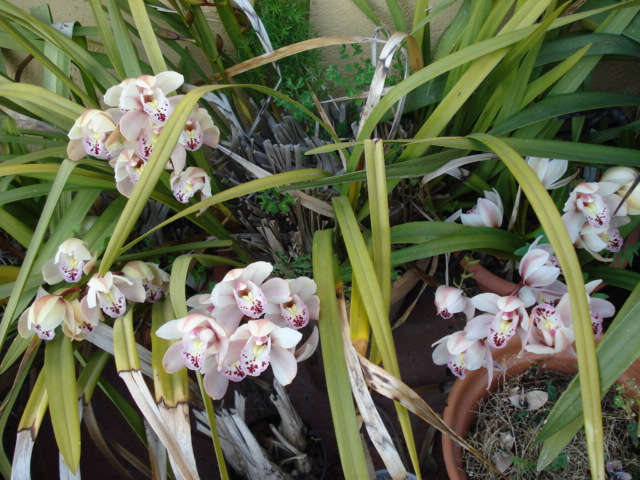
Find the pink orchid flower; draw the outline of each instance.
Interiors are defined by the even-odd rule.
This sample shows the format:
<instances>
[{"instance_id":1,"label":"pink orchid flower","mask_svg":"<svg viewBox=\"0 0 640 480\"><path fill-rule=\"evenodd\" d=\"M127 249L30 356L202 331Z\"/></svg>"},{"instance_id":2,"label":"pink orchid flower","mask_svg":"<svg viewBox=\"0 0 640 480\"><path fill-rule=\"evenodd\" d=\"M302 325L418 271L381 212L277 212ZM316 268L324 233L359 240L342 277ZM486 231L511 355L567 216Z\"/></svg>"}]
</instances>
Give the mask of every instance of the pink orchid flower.
<instances>
[{"instance_id":1,"label":"pink orchid flower","mask_svg":"<svg viewBox=\"0 0 640 480\"><path fill-rule=\"evenodd\" d=\"M624 242L618 229L613 226L617 224L615 216L611 221L609 225L601 228L595 227L585 222L576 241L577 248L583 248L590 252L595 257L602 261L613 261L609 259L600 256L598 252L605 250L612 252L616 252L620 251Z\"/></svg>"},{"instance_id":2,"label":"pink orchid flower","mask_svg":"<svg viewBox=\"0 0 640 480\"><path fill-rule=\"evenodd\" d=\"M141 131L150 123L163 126L173 111L172 105L166 95L179 87L184 81L184 77L176 72L166 71L155 76L143 75L135 79L127 79L120 84L107 90L104 97L105 103L110 106L118 106L123 115L120 121L120 128L123 135L128 141L135 141Z\"/></svg>"},{"instance_id":3,"label":"pink orchid flower","mask_svg":"<svg viewBox=\"0 0 640 480\"><path fill-rule=\"evenodd\" d=\"M175 198L182 203L188 203L191 197L200 191L201 200L211 197L211 189L209 176L203 169L196 167L189 167L178 174L176 170L171 176L170 181Z\"/></svg>"},{"instance_id":4,"label":"pink orchid flower","mask_svg":"<svg viewBox=\"0 0 640 480\"><path fill-rule=\"evenodd\" d=\"M437 309L437 313L445 319L449 319L456 313L463 312L468 320L472 318L475 312L475 308L468 298L464 296L462 290L458 289L458 288L442 285L437 288L435 295L435 304Z\"/></svg>"},{"instance_id":5,"label":"pink orchid flower","mask_svg":"<svg viewBox=\"0 0 640 480\"><path fill-rule=\"evenodd\" d=\"M122 151L115 161L109 162L114 169L114 174L118 191L124 196L128 198L132 195L133 189L137 183L147 162L147 160L139 156L135 151L127 149Z\"/></svg>"},{"instance_id":6,"label":"pink orchid flower","mask_svg":"<svg viewBox=\"0 0 640 480\"><path fill-rule=\"evenodd\" d=\"M315 293L317 289L316 283L311 279L307 277L300 277L296 279L287 280L290 294L286 302L275 304L268 303L265 318L277 324L285 324L294 329L300 329L306 326L311 318L313 320L318 320L319 316L319 299Z\"/></svg>"},{"instance_id":7,"label":"pink orchid flower","mask_svg":"<svg viewBox=\"0 0 640 480\"><path fill-rule=\"evenodd\" d=\"M290 384L297 372L297 361L292 351L302 337L301 332L285 327L279 327L266 319L250 320L247 324L240 326L230 338L231 343L239 342L243 345L240 354L240 370L249 376L257 376L264 372L270 364L275 377L282 385Z\"/></svg>"},{"instance_id":8,"label":"pink orchid flower","mask_svg":"<svg viewBox=\"0 0 640 480\"><path fill-rule=\"evenodd\" d=\"M175 171L182 172L186 162L186 151L195 151L199 149L205 144L213 148L217 148L219 139L219 131L208 112L196 105L190 116L184 125L183 130L171 155L171 160Z\"/></svg>"},{"instance_id":9,"label":"pink orchid flower","mask_svg":"<svg viewBox=\"0 0 640 480\"><path fill-rule=\"evenodd\" d=\"M590 296L591 294L602 281L598 279L587 283L585 287L588 299L592 328L594 335L602 334L604 318L612 317L615 313L615 308L612 303L604 299ZM573 320L569 296L570 295L566 294L560 299L556 308L565 326L573 326Z\"/></svg>"},{"instance_id":10,"label":"pink orchid flower","mask_svg":"<svg viewBox=\"0 0 640 480\"><path fill-rule=\"evenodd\" d=\"M83 274L88 274L93 268L96 262L97 257L97 253L91 254L88 249L88 243L74 237L66 240L60 245L54 258L46 262L42 268L42 274L45 281L51 285L64 281L71 283L79 282Z\"/></svg>"},{"instance_id":11,"label":"pink orchid flower","mask_svg":"<svg viewBox=\"0 0 640 480\"><path fill-rule=\"evenodd\" d=\"M485 342L481 339L472 339L468 338L465 331L458 331L439 340L431 346L437 346L432 355L433 361L436 365L442 365L446 364L455 376L461 379L465 378L465 374L466 370L475 370L492 364L491 360L488 364L488 359L491 359L491 354Z\"/></svg>"},{"instance_id":12,"label":"pink orchid flower","mask_svg":"<svg viewBox=\"0 0 640 480\"><path fill-rule=\"evenodd\" d=\"M224 357L218 354L207 356L202 371L204 374L203 382L206 393L215 400L221 399L224 395L228 387L229 381L238 382L242 381L247 375L241 368L241 353L244 343L242 342L230 342Z\"/></svg>"},{"instance_id":13,"label":"pink orchid flower","mask_svg":"<svg viewBox=\"0 0 640 480\"><path fill-rule=\"evenodd\" d=\"M104 276L94 275L87 284L89 288L86 295L81 302L82 312L86 319L95 320L99 312L98 307L107 315L113 318L123 315L126 309L126 301L128 300L140 303L144 302L146 298L145 290L141 284L132 281L122 276L107 272Z\"/></svg>"},{"instance_id":14,"label":"pink orchid flower","mask_svg":"<svg viewBox=\"0 0 640 480\"><path fill-rule=\"evenodd\" d=\"M529 319L523 303L518 297L514 296L501 297L492 293L484 293L475 296L471 300L475 307L480 310L488 313L477 316L468 322L466 329L468 338L473 339L487 338L489 345L494 348L502 348L517 333L519 325L527 331Z\"/></svg>"},{"instance_id":15,"label":"pink orchid flower","mask_svg":"<svg viewBox=\"0 0 640 480\"><path fill-rule=\"evenodd\" d=\"M234 269L228 272L221 282L215 285L211 294L211 301L216 311L216 315L238 325L243 316L255 319L262 317L267 311L267 303L278 304L286 303L289 299L290 292L288 283L281 278L273 278L265 282L273 270L273 266L266 262L255 262L242 269Z\"/></svg>"},{"instance_id":16,"label":"pink orchid flower","mask_svg":"<svg viewBox=\"0 0 640 480\"><path fill-rule=\"evenodd\" d=\"M523 301L524 306L528 307L536 303L546 302L552 299L559 299L567 290L567 286L556 280L560 274L560 269L557 265L557 261L552 255L550 246L547 248L538 247L538 243L542 237L539 237L530 247L528 251L523 257L518 268L521 279L522 285L518 292L518 298Z\"/></svg>"},{"instance_id":17,"label":"pink orchid flower","mask_svg":"<svg viewBox=\"0 0 640 480\"><path fill-rule=\"evenodd\" d=\"M533 353L540 354L552 354L570 349L574 341L575 337L573 329L565 324L556 308L550 304L540 304L533 308L530 318L531 322L531 327L524 349Z\"/></svg>"},{"instance_id":18,"label":"pink orchid flower","mask_svg":"<svg viewBox=\"0 0 640 480\"><path fill-rule=\"evenodd\" d=\"M618 188L618 184L611 182L584 182L575 187L565 204L563 209L564 213L562 217L572 241L576 241L585 221L595 228L607 228L611 220L612 213L622 199L615 192ZM625 217L624 223L628 222L626 215L626 206L616 212L616 216Z\"/></svg>"},{"instance_id":19,"label":"pink orchid flower","mask_svg":"<svg viewBox=\"0 0 640 480\"><path fill-rule=\"evenodd\" d=\"M168 340L181 339L181 341L175 343L168 348L163 359L163 367L169 373L175 373L185 366L191 370L202 370L205 365L205 361L208 356L219 355L225 356L230 341L223 328L211 317L196 313L192 313L183 318L167 322L156 331L157 336Z\"/></svg>"},{"instance_id":20,"label":"pink orchid flower","mask_svg":"<svg viewBox=\"0 0 640 480\"><path fill-rule=\"evenodd\" d=\"M473 226L483 226L487 227L500 228L503 218L503 204L498 193L495 189L491 192L485 191L485 198L479 198L476 205L466 213L460 215L461 220L464 225Z\"/></svg>"},{"instance_id":21,"label":"pink orchid flower","mask_svg":"<svg viewBox=\"0 0 640 480\"><path fill-rule=\"evenodd\" d=\"M121 114L115 109L111 109L105 112L94 109L89 109L84 112L75 122L68 135L70 140L67 147L67 154L70 159L74 160L78 160L86 155L89 155L99 159L105 159L110 160L118 155L122 147L119 139L120 133L117 124Z\"/></svg>"},{"instance_id":22,"label":"pink orchid flower","mask_svg":"<svg viewBox=\"0 0 640 480\"><path fill-rule=\"evenodd\" d=\"M150 303L158 301L162 295L163 289L167 287L170 279L169 275L152 262L132 261L126 264L122 270L125 277L130 280L141 283L146 293L146 301Z\"/></svg>"}]
</instances>

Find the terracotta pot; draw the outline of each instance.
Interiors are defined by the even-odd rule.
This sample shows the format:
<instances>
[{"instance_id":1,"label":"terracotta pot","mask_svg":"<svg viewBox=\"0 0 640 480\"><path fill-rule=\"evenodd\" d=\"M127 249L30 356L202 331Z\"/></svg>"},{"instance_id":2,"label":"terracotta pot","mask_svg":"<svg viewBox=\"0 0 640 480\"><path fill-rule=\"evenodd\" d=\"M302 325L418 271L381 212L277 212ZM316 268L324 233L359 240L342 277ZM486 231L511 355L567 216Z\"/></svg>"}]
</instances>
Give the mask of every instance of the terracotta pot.
<instances>
[{"instance_id":1,"label":"terracotta pot","mask_svg":"<svg viewBox=\"0 0 640 480\"><path fill-rule=\"evenodd\" d=\"M460 261L460 265L470 273L473 273L473 280L475 280L481 290L486 293L494 293L501 296L507 296L516 290L518 285L503 278L489 271L479 263L475 263L467 264L466 260L463 257Z\"/></svg>"},{"instance_id":2,"label":"terracotta pot","mask_svg":"<svg viewBox=\"0 0 640 480\"><path fill-rule=\"evenodd\" d=\"M486 368L474 371L467 371L465 379L455 381L447 401L447 406L444 411L444 422L463 438L467 438L470 429L475 419L478 401L488 399L489 393L497 390L503 378L503 374L495 371L491 385L487 390L488 378ZM494 350L493 355L495 360L507 367L506 373L507 379L516 376L526 371L533 363L537 363L540 368L570 374L577 374L577 359L566 352L553 355L545 355L526 353L519 357L517 355L521 348L520 340L516 337L503 349ZM462 447L444 434L442 440L442 449L447 472L451 480L466 480L467 477L463 469ZM640 379L640 365L637 361L620 378L617 382L623 382L631 378Z\"/></svg>"}]
</instances>

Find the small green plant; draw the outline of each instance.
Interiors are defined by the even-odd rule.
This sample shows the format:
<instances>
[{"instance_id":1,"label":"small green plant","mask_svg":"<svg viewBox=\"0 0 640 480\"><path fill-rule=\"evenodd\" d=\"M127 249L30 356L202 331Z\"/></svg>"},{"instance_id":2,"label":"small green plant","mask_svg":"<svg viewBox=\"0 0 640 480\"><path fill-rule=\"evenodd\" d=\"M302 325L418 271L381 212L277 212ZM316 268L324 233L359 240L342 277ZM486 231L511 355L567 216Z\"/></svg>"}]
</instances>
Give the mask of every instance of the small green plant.
<instances>
[{"instance_id":1,"label":"small green plant","mask_svg":"<svg viewBox=\"0 0 640 480\"><path fill-rule=\"evenodd\" d=\"M637 412L640 407L640 399L629 393L637 391L637 383L633 380L629 380L623 385L616 385L613 399L613 403L624 411L628 419L627 430L631 443L637 448L640 444L638 437L640 432L637 416Z\"/></svg>"},{"instance_id":2,"label":"small green plant","mask_svg":"<svg viewBox=\"0 0 640 480\"><path fill-rule=\"evenodd\" d=\"M285 278L295 278L301 276L312 276L312 260L310 255L301 255L294 257L283 252L277 252L280 261L274 264L274 275L275 275Z\"/></svg>"},{"instance_id":3,"label":"small green plant","mask_svg":"<svg viewBox=\"0 0 640 480\"><path fill-rule=\"evenodd\" d=\"M258 193L257 197L259 206L264 212L270 214L285 213L290 211L290 207L296 204L295 199L288 193L280 193L271 188L262 192Z\"/></svg>"}]
</instances>

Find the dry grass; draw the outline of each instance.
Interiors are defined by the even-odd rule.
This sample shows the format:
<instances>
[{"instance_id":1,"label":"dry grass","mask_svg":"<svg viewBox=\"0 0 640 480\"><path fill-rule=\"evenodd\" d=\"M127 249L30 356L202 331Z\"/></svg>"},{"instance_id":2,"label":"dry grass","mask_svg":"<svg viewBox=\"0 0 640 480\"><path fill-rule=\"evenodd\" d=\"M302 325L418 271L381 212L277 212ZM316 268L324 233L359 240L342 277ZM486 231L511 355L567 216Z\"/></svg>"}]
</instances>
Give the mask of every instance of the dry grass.
<instances>
[{"instance_id":1,"label":"dry grass","mask_svg":"<svg viewBox=\"0 0 640 480\"><path fill-rule=\"evenodd\" d=\"M520 376L512 378L497 392L490 395L489 399L479 407L478 416L470 434L468 441L488 458L494 461L501 454L507 459L511 456L511 466L504 473L514 480L544 479L582 480L590 478L589 465L584 434L580 432L557 459L543 471L536 472L536 462L541 447L533 445L534 439L549 411L572 377L551 372L539 371L534 367ZM605 461L618 460L622 462L623 469L635 478L640 478L640 449L633 445L632 438L629 434L630 425L634 427L637 417L616 404L625 398L613 388L605 398L603 405L605 444ZM511 390L519 387L525 391L540 390L549 392L549 401L539 410L529 411L515 408L508 399L512 394ZM484 465L474 457L467 455L465 469L469 479L494 479L495 475L488 471ZM500 437L506 434L510 435L517 440L510 451L506 451Z\"/></svg>"}]
</instances>

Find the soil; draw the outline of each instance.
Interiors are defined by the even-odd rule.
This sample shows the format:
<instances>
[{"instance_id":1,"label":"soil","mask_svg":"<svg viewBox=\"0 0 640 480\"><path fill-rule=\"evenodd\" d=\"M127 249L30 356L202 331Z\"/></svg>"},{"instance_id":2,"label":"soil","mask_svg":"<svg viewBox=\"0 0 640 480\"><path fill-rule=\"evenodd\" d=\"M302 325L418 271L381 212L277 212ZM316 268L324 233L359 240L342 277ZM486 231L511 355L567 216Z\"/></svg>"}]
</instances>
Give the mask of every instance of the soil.
<instances>
[{"instance_id":1,"label":"soil","mask_svg":"<svg viewBox=\"0 0 640 480\"><path fill-rule=\"evenodd\" d=\"M549 412L573 376L540 370L534 367L521 375L511 378L478 407L477 417L467 440L487 458L498 465L501 458L505 463L505 475L514 480L582 480L590 477L585 436L582 430L554 461L542 471L536 471L536 464L541 445L535 445L534 440ZM622 470L636 478L640 477L640 450L638 446L637 429L638 420L633 407L635 402L614 386L605 397L603 404L605 462L620 461ZM487 480L497 477L480 460L464 451L465 469L468 479ZM539 408L528 410L524 401L519 409L509 399L515 393L541 391L548 393L548 401ZM509 443L508 438L515 440L513 447Z\"/></svg>"}]
</instances>

